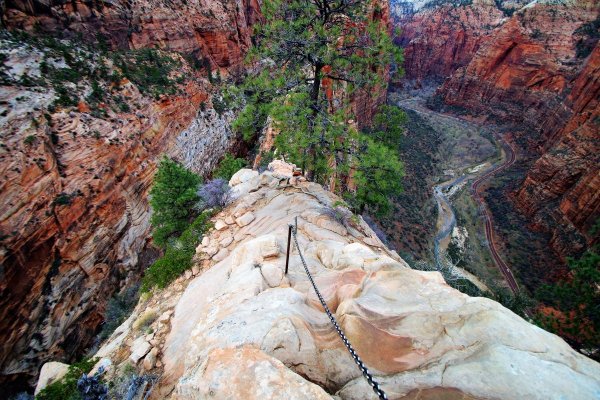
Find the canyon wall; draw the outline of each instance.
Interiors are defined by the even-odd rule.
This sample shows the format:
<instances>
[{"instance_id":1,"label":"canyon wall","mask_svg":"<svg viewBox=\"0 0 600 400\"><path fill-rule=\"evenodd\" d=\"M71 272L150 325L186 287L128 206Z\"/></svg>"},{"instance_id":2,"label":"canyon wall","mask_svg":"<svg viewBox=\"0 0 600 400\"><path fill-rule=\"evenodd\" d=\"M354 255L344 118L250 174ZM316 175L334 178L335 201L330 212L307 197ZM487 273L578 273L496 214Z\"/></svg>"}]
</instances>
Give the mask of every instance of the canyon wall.
<instances>
[{"instance_id":1,"label":"canyon wall","mask_svg":"<svg viewBox=\"0 0 600 400\"><path fill-rule=\"evenodd\" d=\"M379 72L384 78L385 84L357 91L351 98L351 107L356 119L357 124L360 128L371 124L373 118L377 111L379 106L385 103L387 98L387 86L389 71L389 67L384 70ZM370 15L370 20L381 24L391 31L392 27L391 22L389 0L370 0L368 12ZM342 86L341 92L345 92L345 85Z\"/></svg>"},{"instance_id":2,"label":"canyon wall","mask_svg":"<svg viewBox=\"0 0 600 400\"><path fill-rule=\"evenodd\" d=\"M562 258L579 253L595 240L590 230L600 216L598 141L599 124L598 115L598 33L600 7L594 1L534 2L523 7L521 2L497 2L475 1L460 5L447 2L423 8L401 27L404 31L401 41L406 47L407 78L418 80L428 77L446 78L433 99L438 107L454 107L462 112L487 118L492 122L512 126L523 153L536 159L521 186L514 195L515 204L531 221L533 227L551 233L551 246Z\"/></svg>"},{"instance_id":3,"label":"canyon wall","mask_svg":"<svg viewBox=\"0 0 600 400\"><path fill-rule=\"evenodd\" d=\"M157 254L149 244L149 208L147 197L158 158L163 154L175 157L197 173L208 174L231 145L235 136L229 126L234 114L227 110L217 113L211 106L215 88L206 78L205 70L196 70L176 53L165 53L181 64L165 94L154 94L123 78L116 82L97 80L97 75L82 76L75 83L44 80L44 70L64 72L65 62L57 53L69 52L69 57L87 59L95 75L103 68L120 74L111 57L100 62L98 53L82 53L77 41L53 42L58 50L16 41L5 35L0 40L3 65L0 95L0 129L4 132L0 146L0 205L0 262L2 266L0 287L0 384L8 392L25 389L36 376L40 365L49 358L71 360L91 345L101 323L108 299L122 287L133 284ZM237 70L250 43L250 25L258 15L257 3L207 2L175 9L165 4L112 2L46 3L33 1L5 3L3 22L7 27L29 29L33 37L48 37L41 29L72 38L80 31L85 38L100 32L109 43L122 48L153 46L194 53L197 59L209 59L213 66ZM55 106L62 97L78 94L80 99L78 106ZM104 93L105 99L92 107L88 99L97 92Z\"/></svg>"},{"instance_id":4,"label":"canyon wall","mask_svg":"<svg viewBox=\"0 0 600 400\"><path fill-rule=\"evenodd\" d=\"M157 47L162 49L187 53L195 53L206 58L215 66L224 68L239 65L250 44L251 27L260 17L260 9L257 0L224 1L204 0L197 0L190 2L182 0L168 1L147 1L143 0L99 2L89 0L68 2L54 0L46 1L35 0L29 1L18 0L5 3L5 8L2 23L10 29L38 30L42 32L52 32L75 36L79 34L88 39L94 40L103 40L117 48L138 48Z\"/></svg>"}]
</instances>

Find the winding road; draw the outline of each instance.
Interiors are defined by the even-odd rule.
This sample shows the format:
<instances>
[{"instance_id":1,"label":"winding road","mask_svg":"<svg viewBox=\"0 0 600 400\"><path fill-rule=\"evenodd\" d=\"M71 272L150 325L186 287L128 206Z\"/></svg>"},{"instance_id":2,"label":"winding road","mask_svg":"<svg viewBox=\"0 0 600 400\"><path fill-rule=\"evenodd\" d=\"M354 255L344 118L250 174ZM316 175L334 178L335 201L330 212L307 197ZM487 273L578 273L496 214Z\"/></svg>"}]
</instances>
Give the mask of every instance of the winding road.
<instances>
[{"instance_id":1,"label":"winding road","mask_svg":"<svg viewBox=\"0 0 600 400\"><path fill-rule=\"evenodd\" d=\"M502 259L498 253L494 239L494 233L491 215L481 194L480 186L484 182L497 173L513 165L516 160L515 152L511 144L500 137L504 151L507 156L503 163L493 165L481 174L475 178L471 185L472 195L483 215L485 224L485 233L491 255L506 281L512 292L516 295L519 291L519 287L510 269ZM441 263L440 244L445 238L449 236L456 223L455 215L449 201L443 192L443 189L461 183L466 179L470 179L476 177L470 174L466 174L433 187L435 197L438 207L439 213L442 217L442 221L434 241L434 252L436 265L439 269ZM397 103L400 107L409 109L421 114L432 114L449 119L453 119L464 123L470 121L457 117L444 114L440 114L411 101L413 99L408 99Z\"/></svg>"},{"instance_id":2,"label":"winding road","mask_svg":"<svg viewBox=\"0 0 600 400\"><path fill-rule=\"evenodd\" d=\"M497 166L493 167L472 182L471 187L473 196L484 216L485 224L485 233L493 259L504 276L510 288L514 294L518 293L519 289L518 285L510 269L498 254L494 240L494 234L490 212L485 203L479 189L482 183L496 173L509 167L515 162L516 158L514 150L511 144L502 140L505 151L508 156L504 163Z\"/></svg>"}]
</instances>

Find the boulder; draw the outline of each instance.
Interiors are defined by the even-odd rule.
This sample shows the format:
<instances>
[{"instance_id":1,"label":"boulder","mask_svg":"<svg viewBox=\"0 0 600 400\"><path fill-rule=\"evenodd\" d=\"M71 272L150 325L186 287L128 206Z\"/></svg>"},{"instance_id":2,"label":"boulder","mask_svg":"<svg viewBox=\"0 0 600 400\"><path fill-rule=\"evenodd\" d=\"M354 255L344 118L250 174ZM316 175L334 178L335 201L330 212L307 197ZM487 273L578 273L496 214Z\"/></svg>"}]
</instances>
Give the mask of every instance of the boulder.
<instances>
[{"instance_id":1,"label":"boulder","mask_svg":"<svg viewBox=\"0 0 600 400\"><path fill-rule=\"evenodd\" d=\"M230 178L229 184L232 188L233 187L248 181L252 179L253 178L258 177L258 171L256 171L249 169L242 169L238 171Z\"/></svg>"},{"instance_id":2,"label":"boulder","mask_svg":"<svg viewBox=\"0 0 600 400\"><path fill-rule=\"evenodd\" d=\"M267 258L278 257L280 253L280 248L275 236L271 236L260 242L260 253L263 258Z\"/></svg>"},{"instance_id":3,"label":"boulder","mask_svg":"<svg viewBox=\"0 0 600 400\"><path fill-rule=\"evenodd\" d=\"M226 247L230 245L233 241L233 237L230 236L223 238L219 243L219 245L222 247Z\"/></svg>"},{"instance_id":4,"label":"boulder","mask_svg":"<svg viewBox=\"0 0 600 400\"><path fill-rule=\"evenodd\" d=\"M39 392L49 385L61 379L65 376L69 369L69 365L58 362L47 362L42 366L38 380L35 390L35 395L39 394Z\"/></svg>"},{"instance_id":5,"label":"boulder","mask_svg":"<svg viewBox=\"0 0 600 400\"><path fill-rule=\"evenodd\" d=\"M202 366L178 385L175 396L179 400L204 398L258 400L270 399L321 400L332 400L331 396L318 386L307 381L286 367L283 363L259 350L252 348L243 347L238 349L217 349L211 352Z\"/></svg>"},{"instance_id":6,"label":"boulder","mask_svg":"<svg viewBox=\"0 0 600 400\"><path fill-rule=\"evenodd\" d=\"M265 280L270 287L275 287L279 286L284 276L284 272L282 268L278 265L271 263L264 263L261 267L261 272Z\"/></svg>"},{"instance_id":7,"label":"boulder","mask_svg":"<svg viewBox=\"0 0 600 400\"><path fill-rule=\"evenodd\" d=\"M255 218L254 214L251 212L247 212L235 220L237 225L241 227L243 227L251 223Z\"/></svg>"},{"instance_id":8,"label":"boulder","mask_svg":"<svg viewBox=\"0 0 600 400\"><path fill-rule=\"evenodd\" d=\"M219 262L223 260L229 255L229 251L225 248L223 248L219 250L217 254L215 254L212 258L214 261Z\"/></svg>"},{"instance_id":9,"label":"boulder","mask_svg":"<svg viewBox=\"0 0 600 400\"><path fill-rule=\"evenodd\" d=\"M132 344L130 348L131 350L131 354L129 358L134 364L137 364L139 360L145 356L150 350L152 346L148 342L144 336L143 336L136 339Z\"/></svg>"},{"instance_id":10,"label":"boulder","mask_svg":"<svg viewBox=\"0 0 600 400\"><path fill-rule=\"evenodd\" d=\"M143 363L143 367L146 371L150 371L151 370L155 367L157 359L158 352L158 348L152 348L149 353L145 356Z\"/></svg>"},{"instance_id":11,"label":"boulder","mask_svg":"<svg viewBox=\"0 0 600 400\"><path fill-rule=\"evenodd\" d=\"M221 231L227 229L228 225L222 220L217 220L214 226L217 231Z\"/></svg>"}]
</instances>

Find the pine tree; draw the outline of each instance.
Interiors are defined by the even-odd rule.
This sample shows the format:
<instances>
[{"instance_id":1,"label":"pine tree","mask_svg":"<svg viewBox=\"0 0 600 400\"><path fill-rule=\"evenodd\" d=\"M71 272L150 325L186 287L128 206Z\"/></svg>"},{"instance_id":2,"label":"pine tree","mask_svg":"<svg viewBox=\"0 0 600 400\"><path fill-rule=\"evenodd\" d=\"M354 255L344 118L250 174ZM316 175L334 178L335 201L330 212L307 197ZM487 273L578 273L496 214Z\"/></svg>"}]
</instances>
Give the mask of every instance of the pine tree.
<instances>
[{"instance_id":1,"label":"pine tree","mask_svg":"<svg viewBox=\"0 0 600 400\"><path fill-rule=\"evenodd\" d=\"M354 0L264 0L263 5L264 23L258 26L256 33L257 45L250 51L248 59L255 67L255 73L248 77L238 92L244 99L245 108L233 125L247 139L261 131L268 119L279 132L275 140L276 151L302 168L309 179L334 187L339 194L351 192L352 175L356 170L362 186L356 196L348 195L350 199L357 199L356 206L363 208L372 201L378 202L377 209L383 209L381 198L398 188L404 170L395 152L386 150L376 137L366 138L347 120L352 119L349 100L358 91L384 87L390 64L400 65L402 58L401 50L393 44L386 26L378 20L381 9L369 2ZM375 180L388 179L392 174L398 185L379 185ZM377 195L367 196L365 192L379 186L386 188Z\"/></svg>"},{"instance_id":2,"label":"pine tree","mask_svg":"<svg viewBox=\"0 0 600 400\"><path fill-rule=\"evenodd\" d=\"M167 246L169 239L181 234L188 226L195 216L194 206L198 200L197 189L201 181L200 177L167 157L163 157L159 163L153 186L150 192L150 204L152 208L151 224L153 228L153 239L155 244L163 248Z\"/></svg>"}]
</instances>

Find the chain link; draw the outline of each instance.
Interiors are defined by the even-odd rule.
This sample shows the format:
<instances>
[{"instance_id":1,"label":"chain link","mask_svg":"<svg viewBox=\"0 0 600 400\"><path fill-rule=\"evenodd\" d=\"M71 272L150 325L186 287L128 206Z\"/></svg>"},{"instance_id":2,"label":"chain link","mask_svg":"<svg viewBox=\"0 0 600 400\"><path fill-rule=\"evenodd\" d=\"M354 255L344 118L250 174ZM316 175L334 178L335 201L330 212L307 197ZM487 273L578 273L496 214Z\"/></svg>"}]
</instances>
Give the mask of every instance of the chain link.
<instances>
[{"instance_id":1,"label":"chain link","mask_svg":"<svg viewBox=\"0 0 600 400\"><path fill-rule=\"evenodd\" d=\"M318 289L309 270L305 260L301 252L297 237L297 216L295 219L295 226L290 225L292 228L292 235L302 263L305 271L320 302L338 334L357 365L373 390L381 400L386 400L388 399L384 391L381 389L379 384L374 379L372 375L354 349L338 324L336 319L330 310Z\"/></svg>"}]
</instances>

